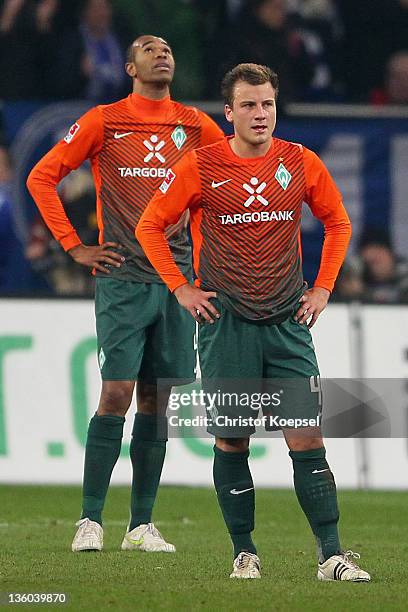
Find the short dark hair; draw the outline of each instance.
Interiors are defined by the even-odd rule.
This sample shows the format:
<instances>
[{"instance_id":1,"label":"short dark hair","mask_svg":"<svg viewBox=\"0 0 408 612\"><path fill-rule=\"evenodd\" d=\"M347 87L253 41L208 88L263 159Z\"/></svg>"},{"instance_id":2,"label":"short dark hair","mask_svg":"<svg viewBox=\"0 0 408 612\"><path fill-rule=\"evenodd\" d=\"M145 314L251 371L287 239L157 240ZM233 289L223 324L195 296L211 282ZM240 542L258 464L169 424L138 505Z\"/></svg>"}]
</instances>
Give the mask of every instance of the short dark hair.
<instances>
[{"instance_id":1,"label":"short dark hair","mask_svg":"<svg viewBox=\"0 0 408 612\"><path fill-rule=\"evenodd\" d=\"M221 88L221 92L225 103L232 108L233 102L233 97L234 87L237 81L244 81L252 85L261 85L265 83L270 82L276 93L276 98L278 93L279 85L278 75L271 69L267 66L253 63L241 63L226 73L222 81Z\"/></svg>"},{"instance_id":2,"label":"short dark hair","mask_svg":"<svg viewBox=\"0 0 408 612\"><path fill-rule=\"evenodd\" d=\"M169 43L164 39L160 36L153 35L147 34L140 34L128 47L126 51L126 63L130 63L134 62L135 56L135 48L134 50L135 45L139 39L149 36L153 38L157 38L161 39L163 43L164 43L170 47Z\"/></svg>"}]
</instances>

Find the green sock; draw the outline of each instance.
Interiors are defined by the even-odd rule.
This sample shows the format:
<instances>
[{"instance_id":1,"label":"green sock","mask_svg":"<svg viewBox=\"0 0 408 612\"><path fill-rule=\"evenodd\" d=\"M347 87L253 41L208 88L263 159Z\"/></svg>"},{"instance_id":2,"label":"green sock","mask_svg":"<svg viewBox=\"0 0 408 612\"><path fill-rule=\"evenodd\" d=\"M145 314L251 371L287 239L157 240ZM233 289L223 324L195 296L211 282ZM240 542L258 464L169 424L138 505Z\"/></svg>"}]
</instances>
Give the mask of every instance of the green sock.
<instances>
[{"instance_id":1,"label":"green sock","mask_svg":"<svg viewBox=\"0 0 408 612\"><path fill-rule=\"evenodd\" d=\"M112 472L120 453L121 443L125 418L111 415L99 416L95 414L90 421L88 431L85 455L83 486L83 504L81 518L88 518L102 525L102 512Z\"/></svg>"},{"instance_id":2,"label":"green sock","mask_svg":"<svg viewBox=\"0 0 408 612\"><path fill-rule=\"evenodd\" d=\"M293 462L295 491L301 506L308 520L317 541L319 561L322 562L341 551L337 526L339 515L335 481L325 457L326 452L324 447L303 451L290 451L289 454Z\"/></svg>"},{"instance_id":3,"label":"green sock","mask_svg":"<svg viewBox=\"0 0 408 612\"><path fill-rule=\"evenodd\" d=\"M243 452L225 452L214 445L214 453L213 476L219 504L234 547L234 558L242 551L246 551L256 554L256 548L252 540L251 533L254 529L255 494L253 481L248 463L249 451Z\"/></svg>"},{"instance_id":4,"label":"green sock","mask_svg":"<svg viewBox=\"0 0 408 612\"><path fill-rule=\"evenodd\" d=\"M131 499L131 517L129 527L129 532L139 525L151 522L152 510L156 497L166 452L167 434L167 417L161 417L139 413L136 413L134 423L130 448L130 455L133 468Z\"/></svg>"}]
</instances>

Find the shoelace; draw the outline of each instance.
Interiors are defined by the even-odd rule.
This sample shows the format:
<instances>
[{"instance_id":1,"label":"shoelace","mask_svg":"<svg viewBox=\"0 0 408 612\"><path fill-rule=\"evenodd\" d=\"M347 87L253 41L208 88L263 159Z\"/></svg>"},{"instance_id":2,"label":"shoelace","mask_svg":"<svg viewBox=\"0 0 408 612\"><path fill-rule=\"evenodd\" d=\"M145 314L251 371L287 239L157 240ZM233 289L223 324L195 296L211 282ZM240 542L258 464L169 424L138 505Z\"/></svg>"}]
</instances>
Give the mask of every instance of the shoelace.
<instances>
[{"instance_id":1,"label":"shoelace","mask_svg":"<svg viewBox=\"0 0 408 612\"><path fill-rule=\"evenodd\" d=\"M360 559L360 554L358 553L353 552L352 550L347 550L349 551L344 552L342 556L345 563L346 563L351 567L358 570L360 569L358 565L352 560L355 559Z\"/></svg>"},{"instance_id":2,"label":"shoelace","mask_svg":"<svg viewBox=\"0 0 408 612\"><path fill-rule=\"evenodd\" d=\"M247 567L248 566L251 559L251 557L250 556L246 554L240 553L237 560L237 566L239 569L243 569Z\"/></svg>"},{"instance_id":3,"label":"shoelace","mask_svg":"<svg viewBox=\"0 0 408 612\"><path fill-rule=\"evenodd\" d=\"M93 536L96 532L97 531L94 525L91 525L89 521L88 521L82 524L83 531L83 534L87 536Z\"/></svg>"},{"instance_id":4,"label":"shoelace","mask_svg":"<svg viewBox=\"0 0 408 612\"><path fill-rule=\"evenodd\" d=\"M148 529L149 533L151 533L153 537L163 539L161 534L158 529L154 527L153 523L149 523L148 525Z\"/></svg>"}]
</instances>

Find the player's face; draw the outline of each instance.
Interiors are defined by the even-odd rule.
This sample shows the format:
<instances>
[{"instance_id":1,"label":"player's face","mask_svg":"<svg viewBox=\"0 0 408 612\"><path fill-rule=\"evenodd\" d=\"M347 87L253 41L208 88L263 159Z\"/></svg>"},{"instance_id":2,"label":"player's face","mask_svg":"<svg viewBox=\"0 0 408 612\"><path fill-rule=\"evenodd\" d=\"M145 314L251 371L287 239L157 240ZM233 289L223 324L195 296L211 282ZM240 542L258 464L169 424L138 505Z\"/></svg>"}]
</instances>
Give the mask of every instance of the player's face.
<instances>
[{"instance_id":1,"label":"player's face","mask_svg":"<svg viewBox=\"0 0 408 612\"><path fill-rule=\"evenodd\" d=\"M276 93L270 82L265 83L261 85L252 85L244 81L237 81L234 87L232 107L225 105L225 114L228 121L234 124L234 128L235 136L245 143L255 147L270 142L276 123Z\"/></svg>"},{"instance_id":2,"label":"player's face","mask_svg":"<svg viewBox=\"0 0 408 612\"><path fill-rule=\"evenodd\" d=\"M133 78L137 78L141 83L159 83L170 84L173 78L175 66L174 60L170 46L163 39L152 36L143 36L136 40L133 46L133 62L127 65L127 71Z\"/></svg>"}]
</instances>

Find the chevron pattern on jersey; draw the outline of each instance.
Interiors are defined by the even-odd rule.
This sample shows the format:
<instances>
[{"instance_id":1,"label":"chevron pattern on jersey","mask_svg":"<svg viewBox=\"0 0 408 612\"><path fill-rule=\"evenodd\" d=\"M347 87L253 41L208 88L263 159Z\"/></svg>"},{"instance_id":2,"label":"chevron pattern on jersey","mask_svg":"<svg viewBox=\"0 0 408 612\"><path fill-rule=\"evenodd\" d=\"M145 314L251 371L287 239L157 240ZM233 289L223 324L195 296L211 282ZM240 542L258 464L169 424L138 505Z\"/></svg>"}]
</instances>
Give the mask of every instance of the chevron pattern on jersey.
<instances>
[{"instance_id":1,"label":"chevron pattern on jersey","mask_svg":"<svg viewBox=\"0 0 408 612\"><path fill-rule=\"evenodd\" d=\"M223 293L233 300L236 313L251 320L268 318L299 292L303 283L299 243L301 212L306 187L304 174L302 148L298 145L274 139L274 147L265 157L253 160L226 160L222 144L196 151L202 188L202 212L199 230L202 238L199 261L194 263L202 285ZM285 189L275 176L279 166L283 166L291 178Z\"/></svg>"},{"instance_id":2,"label":"chevron pattern on jersey","mask_svg":"<svg viewBox=\"0 0 408 612\"><path fill-rule=\"evenodd\" d=\"M155 192L164 180L167 171L188 151L199 146L201 138L201 126L198 114L194 109L175 102L171 102L171 108L165 117L158 117L157 122L151 122L130 114L127 98L116 103L103 107L104 133L104 143L98 159L98 163L101 180L100 197L104 230L104 240L111 240L119 243L124 247L127 264L121 271L114 271L116 275L126 273L130 279L141 281L158 280L159 278L134 236L134 231L141 215ZM186 218L181 218L176 226L168 227L167 235L177 263L184 268L189 265L190 253L186 232ZM172 136L175 129L182 125L186 138L181 148L177 147Z\"/></svg>"}]
</instances>

